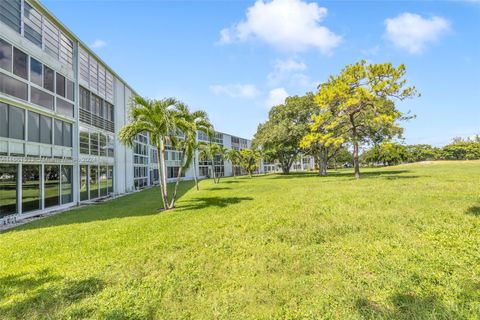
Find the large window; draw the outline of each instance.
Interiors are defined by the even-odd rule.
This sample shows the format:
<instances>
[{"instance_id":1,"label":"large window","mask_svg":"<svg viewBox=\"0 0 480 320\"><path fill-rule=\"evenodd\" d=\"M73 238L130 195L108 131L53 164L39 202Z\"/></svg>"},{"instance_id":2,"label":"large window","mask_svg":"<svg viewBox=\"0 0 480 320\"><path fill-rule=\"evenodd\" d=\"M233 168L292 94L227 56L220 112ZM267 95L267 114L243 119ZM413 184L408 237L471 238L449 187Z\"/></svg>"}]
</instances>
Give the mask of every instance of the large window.
<instances>
[{"instance_id":1,"label":"large window","mask_svg":"<svg viewBox=\"0 0 480 320\"><path fill-rule=\"evenodd\" d=\"M107 196L108 192L107 193L108 188L107 175L107 167L105 166L100 166L100 173L99 177L100 183L100 197Z\"/></svg>"},{"instance_id":2,"label":"large window","mask_svg":"<svg viewBox=\"0 0 480 320\"><path fill-rule=\"evenodd\" d=\"M0 40L0 68L10 72L12 71L12 45L1 39Z\"/></svg>"},{"instance_id":3,"label":"large window","mask_svg":"<svg viewBox=\"0 0 480 320\"><path fill-rule=\"evenodd\" d=\"M17 107L11 106L9 106L8 127L8 137L10 138L24 140L25 117L25 111L22 109Z\"/></svg>"},{"instance_id":4,"label":"large window","mask_svg":"<svg viewBox=\"0 0 480 320\"><path fill-rule=\"evenodd\" d=\"M41 209L41 199L40 190L41 192L40 183L40 165L23 165L22 172L22 212L27 212Z\"/></svg>"},{"instance_id":5,"label":"large window","mask_svg":"<svg viewBox=\"0 0 480 320\"><path fill-rule=\"evenodd\" d=\"M88 166L86 165L81 165L80 168L80 200L83 201L88 200L89 196L88 191Z\"/></svg>"},{"instance_id":6,"label":"large window","mask_svg":"<svg viewBox=\"0 0 480 320\"><path fill-rule=\"evenodd\" d=\"M80 128L80 153L83 154L89 154L89 132L85 129L81 127Z\"/></svg>"},{"instance_id":7,"label":"large window","mask_svg":"<svg viewBox=\"0 0 480 320\"><path fill-rule=\"evenodd\" d=\"M61 96L64 97L66 96L66 80L64 76L58 73L56 75L56 93Z\"/></svg>"},{"instance_id":8,"label":"large window","mask_svg":"<svg viewBox=\"0 0 480 320\"><path fill-rule=\"evenodd\" d=\"M13 63L13 73L18 76L27 80L28 78L28 56L22 51L16 48L14 48Z\"/></svg>"},{"instance_id":9,"label":"large window","mask_svg":"<svg viewBox=\"0 0 480 320\"><path fill-rule=\"evenodd\" d=\"M25 127L25 110L12 106L10 106L4 103L0 102L0 137L24 140L24 135L23 131Z\"/></svg>"},{"instance_id":10,"label":"large window","mask_svg":"<svg viewBox=\"0 0 480 320\"><path fill-rule=\"evenodd\" d=\"M44 196L45 194L44 204L45 208L56 206L60 205L60 166L56 165L44 165Z\"/></svg>"},{"instance_id":11,"label":"large window","mask_svg":"<svg viewBox=\"0 0 480 320\"><path fill-rule=\"evenodd\" d=\"M15 214L17 210L17 205L16 207L17 199L17 172L18 164L0 164L0 218L8 215Z\"/></svg>"},{"instance_id":12,"label":"large window","mask_svg":"<svg viewBox=\"0 0 480 320\"><path fill-rule=\"evenodd\" d=\"M95 199L99 197L99 193L98 176L98 167L91 164L89 174L89 178L90 182L89 183L89 187L90 199Z\"/></svg>"},{"instance_id":13,"label":"large window","mask_svg":"<svg viewBox=\"0 0 480 320\"><path fill-rule=\"evenodd\" d=\"M38 113L30 112L28 114L28 141L35 142L40 142L40 116Z\"/></svg>"},{"instance_id":14,"label":"large window","mask_svg":"<svg viewBox=\"0 0 480 320\"><path fill-rule=\"evenodd\" d=\"M107 136L104 134L100 133L99 135L100 139L100 150L99 154L102 156L107 156Z\"/></svg>"},{"instance_id":15,"label":"large window","mask_svg":"<svg viewBox=\"0 0 480 320\"><path fill-rule=\"evenodd\" d=\"M110 194L114 193L114 179L113 181L114 170L113 166L108 166L107 173L107 181L108 193Z\"/></svg>"},{"instance_id":16,"label":"large window","mask_svg":"<svg viewBox=\"0 0 480 320\"><path fill-rule=\"evenodd\" d=\"M72 124L56 119L55 118L54 125L54 141L55 145L70 147L72 146Z\"/></svg>"},{"instance_id":17,"label":"large window","mask_svg":"<svg viewBox=\"0 0 480 320\"><path fill-rule=\"evenodd\" d=\"M91 132L90 135L90 154L93 155L97 155L99 154L98 150L99 144L98 137L98 133L94 132Z\"/></svg>"},{"instance_id":18,"label":"large window","mask_svg":"<svg viewBox=\"0 0 480 320\"><path fill-rule=\"evenodd\" d=\"M44 80L43 84L44 88L52 92L54 92L54 83L55 75L54 77L55 72L50 68L46 66L44 66Z\"/></svg>"},{"instance_id":19,"label":"large window","mask_svg":"<svg viewBox=\"0 0 480 320\"><path fill-rule=\"evenodd\" d=\"M64 100L57 97L56 100L56 111L60 114L70 117L74 118L74 105Z\"/></svg>"},{"instance_id":20,"label":"large window","mask_svg":"<svg viewBox=\"0 0 480 320\"><path fill-rule=\"evenodd\" d=\"M50 144L52 143L52 119L53 118L42 115L40 117L40 141L41 143Z\"/></svg>"},{"instance_id":21,"label":"large window","mask_svg":"<svg viewBox=\"0 0 480 320\"><path fill-rule=\"evenodd\" d=\"M43 65L37 60L31 57L30 62L30 81L34 83L39 86L43 86Z\"/></svg>"},{"instance_id":22,"label":"large window","mask_svg":"<svg viewBox=\"0 0 480 320\"><path fill-rule=\"evenodd\" d=\"M31 88L31 94L30 101L35 104L52 110L54 109L54 96L42 90L32 87Z\"/></svg>"},{"instance_id":23,"label":"large window","mask_svg":"<svg viewBox=\"0 0 480 320\"><path fill-rule=\"evenodd\" d=\"M62 165L61 172L61 188L62 204L64 204L72 202L73 200L72 186L73 180L73 168L72 166L68 166Z\"/></svg>"},{"instance_id":24,"label":"large window","mask_svg":"<svg viewBox=\"0 0 480 320\"><path fill-rule=\"evenodd\" d=\"M27 99L27 95L28 91L27 84L20 81L2 73L0 73L0 92L7 94L26 101Z\"/></svg>"}]
</instances>

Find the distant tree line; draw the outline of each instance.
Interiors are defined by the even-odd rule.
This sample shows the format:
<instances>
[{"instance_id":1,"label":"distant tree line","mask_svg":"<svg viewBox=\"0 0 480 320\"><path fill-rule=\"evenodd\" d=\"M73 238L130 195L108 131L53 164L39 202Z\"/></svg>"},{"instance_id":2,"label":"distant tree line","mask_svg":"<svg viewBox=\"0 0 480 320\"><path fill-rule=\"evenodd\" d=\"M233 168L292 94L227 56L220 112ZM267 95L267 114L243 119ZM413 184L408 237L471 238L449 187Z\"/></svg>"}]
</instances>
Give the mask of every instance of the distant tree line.
<instances>
[{"instance_id":1,"label":"distant tree line","mask_svg":"<svg viewBox=\"0 0 480 320\"><path fill-rule=\"evenodd\" d=\"M451 143L442 147L436 147L426 144L404 145L397 142L385 141L374 146L362 154L361 159L362 163L366 165L396 165L401 163L412 162L442 160L473 160L480 159L480 135L470 138L454 138Z\"/></svg>"}]
</instances>

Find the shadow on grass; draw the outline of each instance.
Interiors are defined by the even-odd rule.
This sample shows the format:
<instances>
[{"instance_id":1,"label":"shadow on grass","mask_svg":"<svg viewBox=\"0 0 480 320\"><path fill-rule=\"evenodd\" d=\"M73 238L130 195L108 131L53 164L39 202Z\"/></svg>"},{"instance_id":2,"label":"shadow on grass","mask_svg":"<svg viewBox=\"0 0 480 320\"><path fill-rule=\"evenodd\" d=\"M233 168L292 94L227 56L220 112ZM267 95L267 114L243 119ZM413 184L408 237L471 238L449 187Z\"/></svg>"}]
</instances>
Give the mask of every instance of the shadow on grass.
<instances>
[{"instance_id":1,"label":"shadow on grass","mask_svg":"<svg viewBox=\"0 0 480 320\"><path fill-rule=\"evenodd\" d=\"M470 215L476 216L480 217L480 205L476 205L478 206L473 206L467 209L466 213Z\"/></svg>"},{"instance_id":2,"label":"shadow on grass","mask_svg":"<svg viewBox=\"0 0 480 320\"><path fill-rule=\"evenodd\" d=\"M233 189L229 187L214 187L210 188L206 188L205 190L210 191L228 190L229 190Z\"/></svg>"},{"instance_id":3,"label":"shadow on grass","mask_svg":"<svg viewBox=\"0 0 480 320\"><path fill-rule=\"evenodd\" d=\"M392 307L386 307L365 298L358 299L356 303L356 307L360 315L365 319L393 319L397 320L418 319L455 319L457 318L453 311L447 309L443 302L439 301L435 296L427 296L421 297L410 293L406 294L397 294L391 297L391 301Z\"/></svg>"},{"instance_id":4,"label":"shadow on grass","mask_svg":"<svg viewBox=\"0 0 480 320\"><path fill-rule=\"evenodd\" d=\"M36 273L23 273L5 276L0 278L0 315L5 317L18 319L39 318L45 318L52 317L55 311L62 309L62 306L67 306L96 294L103 290L104 284L102 280L92 277L81 279L68 280L56 275L52 275L49 271L44 269Z\"/></svg>"},{"instance_id":5,"label":"shadow on grass","mask_svg":"<svg viewBox=\"0 0 480 320\"><path fill-rule=\"evenodd\" d=\"M231 205L237 204L244 201L250 201L255 199L251 197L206 197L204 198L195 198L188 201L177 208L175 210L181 211L201 209L209 207L224 208Z\"/></svg>"},{"instance_id":6,"label":"shadow on grass","mask_svg":"<svg viewBox=\"0 0 480 320\"><path fill-rule=\"evenodd\" d=\"M408 170L398 169L400 170L388 170L368 171L360 173L360 179L365 179L378 178L390 180L403 179L413 179L418 178L421 176L413 175L406 175L406 173L410 173L412 171ZM294 172L287 175L280 174L272 176L273 179L284 179L307 178L321 178L336 177L341 178L354 179L353 171L328 171L326 176L319 176L317 172Z\"/></svg>"},{"instance_id":7,"label":"shadow on grass","mask_svg":"<svg viewBox=\"0 0 480 320\"><path fill-rule=\"evenodd\" d=\"M87 205L84 207L75 209L42 219L37 220L15 228L3 231L5 233L44 228L51 227L74 224L86 223L96 221L103 221L107 220L138 216L142 216L158 214L162 205L162 201L159 187L155 186L146 190L128 195L109 201ZM182 181L179 185L177 196L177 200L179 199L195 186L194 181ZM174 185L172 182L169 186L169 193L171 196Z\"/></svg>"}]
</instances>

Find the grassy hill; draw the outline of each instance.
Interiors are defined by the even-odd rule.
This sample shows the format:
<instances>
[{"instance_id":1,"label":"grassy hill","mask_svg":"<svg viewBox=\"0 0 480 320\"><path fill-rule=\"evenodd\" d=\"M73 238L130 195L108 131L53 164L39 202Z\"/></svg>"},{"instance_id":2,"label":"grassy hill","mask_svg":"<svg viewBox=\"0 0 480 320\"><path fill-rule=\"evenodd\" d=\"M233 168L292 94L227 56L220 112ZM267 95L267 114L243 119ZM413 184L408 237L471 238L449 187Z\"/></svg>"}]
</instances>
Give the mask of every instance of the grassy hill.
<instances>
[{"instance_id":1,"label":"grassy hill","mask_svg":"<svg viewBox=\"0 0 480 320\"><path fill-rule=\"evenodd\" d=\"M331 172L329 177L321 178L313 174L275 175L222 179L219 185L204 180L198 193L190 182L182 184L182 196L175 211L157 214L160 201L158 189L151 189L105 203L81 208L0 233L0 318L45 319L65 318L80 319L318 319L476 319L480 318L480 161L423 163L379 169L365 169L361 180L355 182L350 171Z\"/></svg>"}]
</instances>

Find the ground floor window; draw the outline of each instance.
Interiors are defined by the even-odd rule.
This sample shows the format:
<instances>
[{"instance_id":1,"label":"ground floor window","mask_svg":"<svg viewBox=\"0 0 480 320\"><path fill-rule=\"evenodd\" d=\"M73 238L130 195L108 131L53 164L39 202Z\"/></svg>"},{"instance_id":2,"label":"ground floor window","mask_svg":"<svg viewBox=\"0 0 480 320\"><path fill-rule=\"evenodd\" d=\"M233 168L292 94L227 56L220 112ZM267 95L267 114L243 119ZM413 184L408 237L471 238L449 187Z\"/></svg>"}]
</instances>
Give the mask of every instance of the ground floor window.
<instances>
[{"instance_id":1,"label":"ground floor window","mask_svg":"<svg viewBox=\"0 0 480 320\"><path fill-rule=\"evenodd\" d=\"M22 212L25 213L27 212L41 209L41 199L40 176L40 165L22 165Z\"/></svg>"},{"instance_id":2,"label":"ground floor window","mask_svg":"<svg viewBox=\"0 0 480 320\"><path fill-rule=\"evenodd\" d=\"M46 208L54 206L60 205L60 166L56 165L45 165L44 168L44 207Z\"/></svg>"},{"instance_id":3,"label":"ground floor window","mask_svg":"<svg viewBox=\"0 0 480 320\"><path fill-rule=\"evenodd\" d=\"M179 171L180 167L167 167L167 178L171 179L172 178L177 178L178 176ZM185 177L185 173L186 172L182 171L181 177Z\"/></svg>"},{"instance_id":4,"label":"ground floor window","mask_svg":"<svg viewBox=\"0 0 480 320\"><path fill-rule=\"evenodd\" d=\"M0 218L9 215L17 213L17 176L18 164L0 164Z\"/></svg>"},{"instance_id":5,"label":"ground floor window","mask_svg":"<svg viewBox=\"0 0 480 320\"><path fill-rule=\"evenodd\" d=\"M86 165L81 165L80 168L80 201L83 201L88 200L89 196L88 189L88 166Z\"/></svg>"},{"instance_id":6,"label":"ground floor window","mask_svg":"<svg viewBox=\"0 0 480 320\"><path fill-rule=\"evenodd\" d=\"M107 185L109 195L114 193L114 189L113 172L113 166L108 166L107 173Z\"/></svg>"},{"instance_id":7,"label":"ground floor window","mask_svg":"<svg viewBox=\"0 0 480 320\"><path fill-rule=\"evenodd\" d=\"M89 187L90 201L99 197L99 193L98 176L98 167L93 165L90 165L89 176Z\"/></svg>"},{"instance_id":8,"label":"ground floor window","mask_svg":"<svg viewBox=\"0 0 480 320\"><path fill-rule=\"evenodd\" d=\"M108 192L107 173L107 167L105 166L100 166L99 171L100 192L100 194L101 197L107 196Z\"/></svg>"},{"instance_id":9,"label":"ground floor window","mask_svg":"<svg viewBox=\"0 0 480 320\"><path fill-rule=\"evenodd\" d=\"M73 178L73 167L71 166L62 165L61 170L61 174L62 204L64 204L69 203L73 201L73 192L72 188Z\"/></svg>"}]
</instances>

